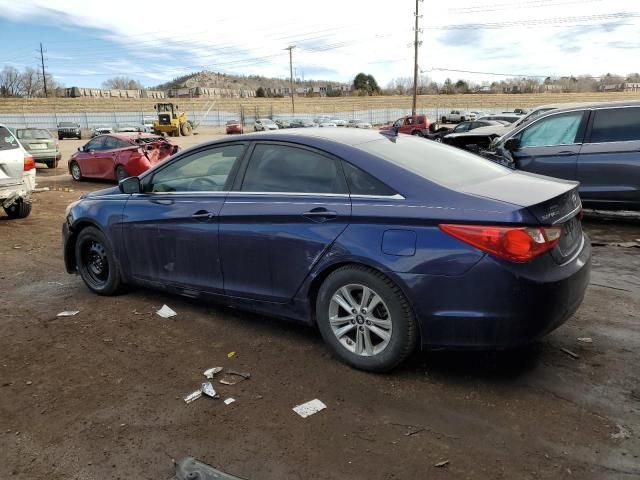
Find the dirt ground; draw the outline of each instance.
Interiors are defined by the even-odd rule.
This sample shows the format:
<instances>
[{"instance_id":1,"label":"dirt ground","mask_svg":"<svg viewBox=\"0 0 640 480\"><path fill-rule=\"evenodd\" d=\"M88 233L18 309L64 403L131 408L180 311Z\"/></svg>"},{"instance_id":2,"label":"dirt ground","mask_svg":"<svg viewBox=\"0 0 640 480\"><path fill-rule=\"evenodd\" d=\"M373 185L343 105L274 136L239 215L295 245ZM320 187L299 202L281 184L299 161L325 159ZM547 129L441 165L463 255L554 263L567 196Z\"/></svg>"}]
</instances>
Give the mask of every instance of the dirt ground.
<instances>
[{"instance_id":1,"label":"dirt ground","mask_svg":"<svg viewBox=\"0 0 640 480\"><path fill-rule=\"evenodd\" d=\"M390 374L376 375L353 370L331 357L314 329L135 287L117 298L92 295L78 277L64 273L60 232L65 206L84 192L109 185L91 182L73 183L66 172L39 170L38 187L70 188L74 191L52 190L36 194L32 214L24 221L0 217L0 479L169 479L173 471L172 460L189 455L245 479L561 479L640 479L640 249L609 245L640 238L640 220L586 220L585 227L595 244L592 281L581 309L563 326L530 348L506 352L417 352L406 364ZM230 387L215 383L222 399L201 398L188 405L181 399L201 385L204 370L215 365L251 373L251 379ZM328 409L304 420L291 407L315 398L322 400ZM166 320L153 313L165 303L179 314ZM65 159L81 142L64 140ZM55 317L62 310L80 310L75 317ZM237 401L227 407L222 398L234 397ZM591 337L592 343L578 342L578 337ZM566 348L580 357L576 359L561 350ZM205 141L204 136L179 141Z\"/></svg>"}]
</instances>

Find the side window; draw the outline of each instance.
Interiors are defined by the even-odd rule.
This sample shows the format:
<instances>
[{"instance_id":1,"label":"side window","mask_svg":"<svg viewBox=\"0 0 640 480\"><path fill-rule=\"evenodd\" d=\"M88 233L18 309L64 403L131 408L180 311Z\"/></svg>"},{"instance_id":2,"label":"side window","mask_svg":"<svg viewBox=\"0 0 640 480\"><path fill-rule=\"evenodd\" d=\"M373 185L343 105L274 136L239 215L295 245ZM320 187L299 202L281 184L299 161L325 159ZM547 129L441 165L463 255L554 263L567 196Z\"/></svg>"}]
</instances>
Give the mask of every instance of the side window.
<instances>
[{"instance_id":1,"label":"side window","mask_svg":"<svg viewBox=\"0 0 640 480\"><path fill-rule=\"evenodd\" d=\"M640 140L640 108L617 108L613 109L595 110L590 143L614 142Z\"/></svg>"},{"instance_id":2,"label":"side window","mask_svg":"<svg viewBox=\"0 0 640 480\"><path fill-rule=\"evenodd\" d=\"M342 163L351 195L394 196L396 192L374 177L355 166L345 161L342 162Z\"/></svg>"},{"instance_id":3,"label":"side window","mask_svg":"<svg viewBox=\"0 0 640 480\"><path fill-rule=\"evenodd\" d=\"M526 147L566 145L575 143L577 134L583 117L583 111L565 113L556 115L541 120L527 128L520 134L520 147Z\"/></svg>"},{"instance_id":4,"label":"side window","mask_svg":"<svg viewBox=\"0 0 640 480\"><path fill-rule=\"evenodd\" d=\"M455 126L453 131L457 133L459 133L466 132L469 128L469 124L465 123L462 123Z\"/></svg>"},{"instance_id":5,"label":"side window","mask_svg":"<svg viewBox=\"0 0 640 480\"><path fill-rule=\"evenodd\" d=\"M152 180L151 191L156 193L167 192L189 192L212 191L223 191L228 190L229 175L235 162L239 160L244 150L244 144L234 144L210 148L194 153L173 162L155 174Z\"/></svg>"},{"instance_id":6,"label":"side window","mask_svg":"<svg viewBox=\"0 0 640 480\"><path fill-rule=\"evenodd\" d=\"M108 136L104 139L104 144L102 148L102 150L110 150L114 149L123 148L122 142L118 139L114 137Z\"/></svg>"},{"instance_id":7,"label":"side window","mask_svg":"<svg viewBox=\"0 0 640 480\"><path fill-rule=\"evenodd\" d=\"M85 147L85 151L89 151L91 150L98 151L103 149L103 145L104 143L105 137L100 137L93 139L86 144Z\"/></svg>"},{"instance_id":8,"label":"side window","mask_svg":"<svg viewBox=\"0 0 640 480\"><path fill-rule=\"evenodd\" d=\"M417 118L417 123L420 124L424 124L426 121L424 116L420 116L418 117Z\"/></svg>"},{"instance_id":9,"label":"side window","mask_svg":"<svg viewBox=\"0 0 640 480\"><path fill-rule=\"evenodd\" d=\"M245 174L241 190L249 192L281 192L304 193L347 193L344 177L335 160L307 150L290 146L269 144L258 144L255 148Z\"/></svg>"}]
</instances>

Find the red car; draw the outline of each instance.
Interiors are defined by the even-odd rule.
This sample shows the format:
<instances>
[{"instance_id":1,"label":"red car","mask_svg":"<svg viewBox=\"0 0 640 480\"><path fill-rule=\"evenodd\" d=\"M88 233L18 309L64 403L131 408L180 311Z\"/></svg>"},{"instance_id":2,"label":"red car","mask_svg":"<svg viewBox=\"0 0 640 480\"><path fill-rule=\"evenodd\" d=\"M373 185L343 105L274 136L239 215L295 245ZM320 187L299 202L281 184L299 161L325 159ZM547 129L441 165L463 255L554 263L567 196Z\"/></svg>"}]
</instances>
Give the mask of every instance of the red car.
<instances>
[{"instance_id":1,"label":"red car","mask_svg":"<svg viewBox=\"0 0 640 480\"><path fill-rule=\"evenodd\" d=\"M161 136L142 133L120 133L116 134L99 135L91 140L72 155L68 162L68 168L74 180L79 181L85 178L95 178L119 181L127 177L140 175L152 166L167 158L178 151L179 147L169 142Z\"/></svg>"},{"instance_id":2,"label":"red car","mask_svg":"<svg viewBox=\"0 0 640 480\"><path fill-rule=\"evenodd\" d=\"M241 122L236 120L231 120L226 123L226 133L229 134L239 133L242 134L243 132L243 127Z\"/></svg>"},{"instance_id":3,"label":"red car","mask_svg":"<svg viewBox=\"0 0 640 480\"><path fill-rule=\"evenodd\" d=\"M426 136L429 132L429 128L431 123L426 115L418 115L414 116L406 116L399 119L394 122L393 125L389 125L381 127L380 130L394 130L400 133L422 136Z\"/></svg>"}]
</instances>

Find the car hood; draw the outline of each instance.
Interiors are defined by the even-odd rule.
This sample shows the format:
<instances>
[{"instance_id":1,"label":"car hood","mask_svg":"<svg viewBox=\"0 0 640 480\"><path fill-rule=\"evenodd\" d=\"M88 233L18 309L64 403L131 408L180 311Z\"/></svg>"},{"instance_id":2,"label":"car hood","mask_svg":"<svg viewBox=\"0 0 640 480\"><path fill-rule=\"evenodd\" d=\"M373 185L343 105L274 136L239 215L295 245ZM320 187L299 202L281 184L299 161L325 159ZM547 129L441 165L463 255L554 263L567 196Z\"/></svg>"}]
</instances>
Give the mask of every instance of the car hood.
<instances>
[{"instance_id":1,"label":"car hood","mask_svg":"<svg viewBox=\"0 0 640 480\"><path fill-rule=\"evenodd\" d=\"M81 195L80 199L98 197L108 195L121 194L119 186L111 187L90 192L84 193L86 194Z\"/></svg>"},{"instance_id":2,"label":"car hood","mask_svg":"<svg viewBox=\"0 0 640 480\"><path fill-rule=\"evenodd\" d=\"M486 136L494 135L501 136L507 133L513 129L512 125L506 126L502 126L497 125L493 126L480 127L475 129L467 132L456 133L452 133L447 136L452 137L467 136L482 135L488 135Z\"/></svg>"}]
</instances>

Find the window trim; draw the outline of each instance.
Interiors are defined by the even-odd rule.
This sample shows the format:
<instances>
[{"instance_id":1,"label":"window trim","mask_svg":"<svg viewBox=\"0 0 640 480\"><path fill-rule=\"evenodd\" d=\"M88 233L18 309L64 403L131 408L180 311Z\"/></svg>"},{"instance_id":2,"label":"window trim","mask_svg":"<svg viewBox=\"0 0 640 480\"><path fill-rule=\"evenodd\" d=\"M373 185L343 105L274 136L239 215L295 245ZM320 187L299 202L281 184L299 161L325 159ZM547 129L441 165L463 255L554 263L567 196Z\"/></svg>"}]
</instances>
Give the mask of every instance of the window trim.
<instances>
[{"instance_id":1,"label":"window trim","mask_svg":"<svg viewBox=\"0 0 640 480\"><path fill-rule=\"evenodd\" d=\"M640 142L640 139L630 140L626 140L603 142L591 142L593 131L593 124L595 120L596 112L602 110L614 110L630 108L636 108L640 111L640 104L635 105L625 105L604 107L600 107L591 109L591 113L588 124L583 144L586 145L597 145L620 144L625 143Z\"/></svg>"},{"instance_id":2,"label":"window trim","mask_svg":"<svg viewBox=\"0 0 640 480\"><path fill-rule=\"evenodd\" d=\"M272 195L301 196L344 196L349 197L350 193L346 176L344 172L340 158L327 152L309 146L286 141L264 140L253 141L251 146L247 151L243 159L237 175L230 191L230 194L236 192L243 194ZM304 192L261 192L241 191L249 164L258 145L271 145L291 147L305 150L333 161L336 165L337 170L342 177L346 188L346 193L326 193Z\"/></svg>"},{"instance_id":3,"label":"window trim","mask_svg":"<svg viewBox=\"0 0 640 480\"><path fill-rule=\"evenodd\" d=\"M159 195L172 195L187 194L191 195L195 194L228 193L234 184L241 165L247 154L251 142L239 140L213 144L206 144L181 152L169 162L161 164L159 168L155 168L147 171L141 179L142 189L142 194ZM229 180L232 179L230 186L226 189L213 191L183 192L153 192L148 190L153 184L153 179L155 175L183 159L210 149L228 147L226 146L241 145L244 147L240 156L235 162L230 172L225 186L229 184Z\"/></svg>"}]
</instances>

